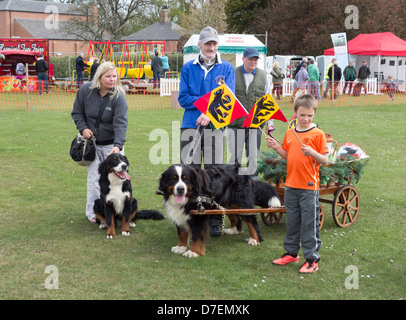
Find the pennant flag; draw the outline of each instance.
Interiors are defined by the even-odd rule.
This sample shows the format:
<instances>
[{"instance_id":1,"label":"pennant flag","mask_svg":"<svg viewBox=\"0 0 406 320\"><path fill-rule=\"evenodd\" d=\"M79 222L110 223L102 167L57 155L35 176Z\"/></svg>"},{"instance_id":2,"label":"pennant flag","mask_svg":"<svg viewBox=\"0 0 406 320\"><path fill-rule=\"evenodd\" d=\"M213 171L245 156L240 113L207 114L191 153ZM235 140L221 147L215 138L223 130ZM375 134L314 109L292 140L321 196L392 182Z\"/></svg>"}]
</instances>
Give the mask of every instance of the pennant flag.
<instances>
[{"instance_id":1,"label":"pennant flag","mask_svg":"<svg viewBox=\"0 0 406 320\"><path fill-rule=\"evenodd\" d=\"M292 128L292 129L296 127L297 123L297 116L295 115L293 115L289 122L289 124L288 129Z\"/></svg>"},{"instance_id":2,"label":"pennant flag","mask_svg":"<svg viewBox=\"0 0 406 320\"><path fill-rule=\"evenodd\" d=\"M194 102L194 106L207 116L210 118L211 122L216 129L219 129L229 124L233 121L239 118L246 116L248 113L246 110L234 95L228 86L224 83L218 87L203 96Z\"/></svg>"},{"instance_id":3,"label":"pennant flag","mask_svg":"<svg viewBox=\"0 0 406 320\"><path fill-rule=\"evenodd\" d=\"M243 128L244 127L258 128L261 124L270 119L274 119L286 122L288 121L284 115L271 95L269 93L263 96L255 103L243 124Z\"/></svg>"}]
</instances>

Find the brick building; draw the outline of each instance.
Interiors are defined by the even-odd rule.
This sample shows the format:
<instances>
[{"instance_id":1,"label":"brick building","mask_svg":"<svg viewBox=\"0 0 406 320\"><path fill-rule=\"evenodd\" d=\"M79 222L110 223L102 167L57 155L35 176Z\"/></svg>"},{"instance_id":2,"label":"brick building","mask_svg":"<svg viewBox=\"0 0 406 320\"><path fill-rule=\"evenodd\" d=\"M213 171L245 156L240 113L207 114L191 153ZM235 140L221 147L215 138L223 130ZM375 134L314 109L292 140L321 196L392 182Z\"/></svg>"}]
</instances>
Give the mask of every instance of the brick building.
<instances>
[{"instance_id":1,"label":"brick building","mask_svg":"<svg viewBox=\"0 0 406 320\"><path fill-rule=\"evenodd\" d=\"M65 34L64 29L64 25L69 24L69 19L75 15L70 4L48 2L27 0L4 0L0 2L0 38L49 39L49 52L53 55L60 53L87 52L89 44L85 41L78 40L73 36Z\"/></svg>"},{"instance_id":2,"label":"brick building","mask_svg":"<svg viewBox=\"0 0 406 320\"><path fill-rule=\"evenodd\" d=\"M153 24L135 33L128 36L125 40L132 41L165 41L166 52L178 52L178 44L186 35L190 36L190 32L175 23L171 22L168 15L168 10L166 6L164 6L160 14L160 21ZM156 48L160 51L160 48ZM185 42L187 40L182 40Z\"/></svg>"}]
</instances>

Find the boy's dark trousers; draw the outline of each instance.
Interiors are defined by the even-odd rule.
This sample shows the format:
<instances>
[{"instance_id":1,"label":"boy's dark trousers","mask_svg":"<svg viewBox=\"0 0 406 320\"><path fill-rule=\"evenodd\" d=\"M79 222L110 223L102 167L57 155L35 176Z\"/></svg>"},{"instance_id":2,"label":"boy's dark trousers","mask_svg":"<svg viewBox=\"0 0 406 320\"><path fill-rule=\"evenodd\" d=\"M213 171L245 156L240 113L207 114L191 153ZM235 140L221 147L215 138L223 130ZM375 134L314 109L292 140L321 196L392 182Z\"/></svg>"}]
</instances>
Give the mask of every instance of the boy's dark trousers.
<instances>
[{"instance_id":1,"label":"boy's dark trousers","mask_svg":"<svg viewBox=\"0 0 406 320\"><path fill-rule=\"evenodd\" d=\"M318 261L320 259L319 250L321 243L319 231L319 191L300 189L285 187L284 201L286 210L286 235L284 241L284 249L295 257L299 253L300 247L302 247L304 258L308 260Z\"/></svg>"}]
</instances>

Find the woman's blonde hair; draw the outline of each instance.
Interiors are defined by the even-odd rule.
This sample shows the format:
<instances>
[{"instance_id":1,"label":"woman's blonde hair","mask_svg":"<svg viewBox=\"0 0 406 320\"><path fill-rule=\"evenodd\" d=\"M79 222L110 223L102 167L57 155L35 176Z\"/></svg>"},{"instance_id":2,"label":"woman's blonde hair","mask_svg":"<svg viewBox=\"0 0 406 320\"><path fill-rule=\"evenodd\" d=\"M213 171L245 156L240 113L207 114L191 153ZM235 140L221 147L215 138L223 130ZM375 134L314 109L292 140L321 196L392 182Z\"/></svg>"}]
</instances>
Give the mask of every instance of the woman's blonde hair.
<instances>
[{"instance_id":1,"label":"woman's blonde hair","mask_svg":"<svg viewBox=\"0 0 406 320\"><path fill-rule=\"evenodd\" d=\"M106 73L111 70L115 71L117 75L117 81L110 93L110 98L112 98L117 94L123 93L125 92L121 84L121 81L115 65L113 62L105 62L101 64L100 64L98 68L92 81L92 85L90 86L90 90L92 90L96 88L99 89L101 88L101 77Z\"/></svg>"},{"instance_id":2,"label":"woman's blonde hair","mask_svg":"<svg viewBox=\"0 0 406 320\"><path fill-rule=\"evenodd\" d=\"M276 60L273 64L273 68L278 67L279 67L279 62L277 61Z\"/></svg>"}]
</instances>

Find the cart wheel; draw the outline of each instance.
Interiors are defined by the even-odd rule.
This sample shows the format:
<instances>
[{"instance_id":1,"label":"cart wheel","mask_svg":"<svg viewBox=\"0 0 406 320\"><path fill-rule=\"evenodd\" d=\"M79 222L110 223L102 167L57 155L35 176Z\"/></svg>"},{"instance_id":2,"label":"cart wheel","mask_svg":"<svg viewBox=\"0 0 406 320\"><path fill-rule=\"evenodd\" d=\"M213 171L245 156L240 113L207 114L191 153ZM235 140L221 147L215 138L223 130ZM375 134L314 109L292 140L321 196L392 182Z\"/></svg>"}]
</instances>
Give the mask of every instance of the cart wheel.
<instances>
[{"instance_id":1,"label":"cart wheel","mask_svg":"<svg viewBox=\"0 0 406 320\"><path fill-rule=\"evenodd\" d=\"M282 212L270 212L268 213L261 213L261 218L265 225L270 226L276 225L281 219L282 217Z\"/></svg>"},{"instance_id":2,"label":"cart wheel","mask_svg":"<svg viewBox=\"0 0 406 320\"><path fill-rule=\"evenodd\" d=\"M319 204L319 210L320 208L319 217L319 230L321 230L324 223L324 211L323 207Z\"/></svg>"},{"instance_id":3,"label":"cart wheel","mask_svg":"<svg viewBox=\"0 0 406 320\"><path fill-rule=\"evenodd\" d=\"M345 185L340 188L335 194L332 209L333 218L337 226L344 228L352 225L355 221L358 215L359 211L359 205L360 203L358 191L351 185Z\"/></svg>"}]
</instances>

